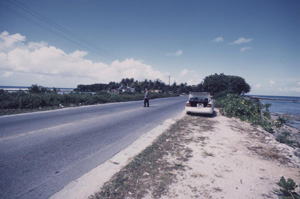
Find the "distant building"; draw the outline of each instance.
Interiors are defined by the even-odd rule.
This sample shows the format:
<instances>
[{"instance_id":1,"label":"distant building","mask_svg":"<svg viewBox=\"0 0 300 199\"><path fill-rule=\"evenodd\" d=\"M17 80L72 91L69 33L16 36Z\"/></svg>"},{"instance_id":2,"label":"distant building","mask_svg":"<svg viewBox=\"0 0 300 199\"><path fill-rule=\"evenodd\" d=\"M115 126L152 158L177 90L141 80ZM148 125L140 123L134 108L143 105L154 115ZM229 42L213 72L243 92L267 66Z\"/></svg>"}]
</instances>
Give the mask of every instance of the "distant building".
<instances>
[{"instance_id":1,"label":"distant building","mask_svg":"<svg viewBox=\"0 0 300 199\"><path fill-rule=\"evenodd\" d=\"M111 89L107 92L111 93L116 94L120 93L119 92L119 90L117 89Z\"/></svg>"},{"instance_id":2,"label":"distant building","mask_svg":"<svg viewBox=\"0 0 300 199\"><path fill-rule=\"evenodd\" d=\"M74 91L74 89L72 88L55 88L57 89L57 93L60 94L68 94ZM51 88L49 89L53 90L55 89Z\"/></svg>"},{"instance_id":3,"label":"distant building","mask_svg":"<svg viewBox=\"0 0 300 199\"><path fill-rule=\"evenodd\" d=\"M150 90L149 91L149 92L156 93L162 93L162 90L158 89L152 89Z\"/></svg>"},{"instance_id":4,"label":"distant building","mask_svg":"<svg viewBox=\"0 0 300 199\"><path fill-rule=\"evenodd\" d=\"M119 93L134 93L135 92L135 88L134 88L127 86L121 85L118 89Z\"/></svg>"}]
</instances>

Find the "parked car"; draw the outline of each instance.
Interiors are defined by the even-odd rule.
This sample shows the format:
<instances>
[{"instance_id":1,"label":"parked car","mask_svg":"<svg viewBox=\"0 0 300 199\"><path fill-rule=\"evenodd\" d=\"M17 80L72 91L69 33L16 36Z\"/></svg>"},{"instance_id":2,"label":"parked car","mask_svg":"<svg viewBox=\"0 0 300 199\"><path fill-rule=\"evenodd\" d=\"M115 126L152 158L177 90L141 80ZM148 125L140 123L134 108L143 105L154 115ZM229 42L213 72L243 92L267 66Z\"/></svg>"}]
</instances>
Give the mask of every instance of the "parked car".
<instances>
[{"instance_id":1,"label":"parked car","mask_svg":"<svg viewBox=\"0 0 300 199\"><path fill-rule=\"evenodd\" d=\"M209 92L190 92L188 100L186 103L185 110L187 114L191 113L206 114L210 114L210 115L214 114L214 102Z\"/></svg>"}]
</instances>

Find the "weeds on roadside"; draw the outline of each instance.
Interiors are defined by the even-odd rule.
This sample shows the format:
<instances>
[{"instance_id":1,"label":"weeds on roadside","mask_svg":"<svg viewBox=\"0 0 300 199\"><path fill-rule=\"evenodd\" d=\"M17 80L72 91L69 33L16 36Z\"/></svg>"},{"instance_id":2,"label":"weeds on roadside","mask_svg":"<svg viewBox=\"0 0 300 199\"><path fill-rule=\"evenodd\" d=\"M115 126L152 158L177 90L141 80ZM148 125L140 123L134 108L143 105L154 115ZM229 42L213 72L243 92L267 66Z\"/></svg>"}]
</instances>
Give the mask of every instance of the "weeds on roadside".
<instances>
[{"instance_id":1,"label":"weeds on roadside","mask_svg":"<svg viewBox=\"0 0 300 199\"><path fill-rule=\"evenodd\" d=\"M187 168L184 163L192 156L192 150L185 146L182 142L184 140L186 133L183 129L185 129L185 120L181 120L171 126L171 128L161 135L149 146L138 155L126 166L120 171L112 177L113 178L104 185L99 192L89 197L89 199L113 199L136 198L143 198L147 193L151 195L151 198L161 198L162 195L166 193L170 184L176 180L176 176L175 172L183 171ZM171 157L177 161L168 161L167 157ZM210 122L208 126L212 126L212 122ZM185 140L186 144L191 141Z\"/></svg>"},{"instance_id":2,"label":"weeds on roadside","mask_svg":"<svg viewBox=\"0 0 300 199\"><path fill-rule=\"evenodd\" d=\"M287 123L287 118L279 116L274 122L275 127L278 128L282 127L283 125Z\"/></svg>"},{"instance_id":3,"label":"weeds on roadside","mask_svg":"<svg viewBox=\"0 0 300 199\"><path fill-rule=\"evenodd\" d=\"M277 184L280 188L274 192L279 196L280 199L300 199L300 193L298 193L297 194L296 189L298 186L294 181L293 179L289 178L286 181L285 177L282 176Z\"/></svg>"},{"instance_id":4,"label":"weeds on roadside","mask_svg":"<svg viewBox=\"0 0 300 199\"><path fill-rule=\"evenodd\" d=\"M217 106L219 106L222 114L229 117L235 117L239 118L243 121L247 121L253 124L262 126L265 130L271 133L274 133L273 126L270 115L269 108L270 105L267 104L265 105L261 103L257 100L246 98L236 94L226 94L228 95L218 98L216 101Z\"/></svg>"},{"instance_id":5,"label":"weeds on roadside","mask_svg":"<svg viewBox=\"0 0 300 199\"><path fill-rule=\"evenodd\" d=\"M280 133L276 138L276 139L278 142L286 144L292 147L299 147L300 149L300 144L297 142L291 139L291 135L290 132L285 132L287 131Z\"/></svg>"}]
</instances>

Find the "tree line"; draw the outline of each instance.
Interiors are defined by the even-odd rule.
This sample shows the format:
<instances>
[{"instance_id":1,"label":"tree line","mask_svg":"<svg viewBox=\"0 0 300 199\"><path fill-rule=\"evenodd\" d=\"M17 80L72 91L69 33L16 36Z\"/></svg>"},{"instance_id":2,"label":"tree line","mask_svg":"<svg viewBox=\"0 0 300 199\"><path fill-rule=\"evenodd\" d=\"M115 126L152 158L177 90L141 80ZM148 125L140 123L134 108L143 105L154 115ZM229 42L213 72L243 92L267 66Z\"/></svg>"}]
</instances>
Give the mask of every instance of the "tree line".
<instances>
[{"instance_id":1,"label":"tree line","mask_svg":"<svg viewBox=\"0 0 300 199\"><path fill-rule=\"evenodd\" d=\"M192 91L204 91L209 92L215 97L229 93L238 94L246 93L250 91L250 87L242 77L226 75L222 74L215 74L205 77L203 81L197 85L188 85L185 83L168 85L159 80L152 81L150 80L139 81L129 78L122 79L119 83L115 82L111 82L107 84L78 85L74 92L68 93L58 93L59 90L55 88L51 89L36 85L32 85L27 91L8 92L0 89L0 114L6 109L33 109L47 107L75 106L101 103L127 101L143 99L143 93L146 88L150 90L158 90L161 92L152 92L151 98L166 97L175 96L179 94L188 93ZM127 93L107 92L109 91L120 88L120 86L127 86L135 89L135 93Z\"/></svg>"},{"instance_id":2,"label":"tree line","mask_svg":"<svg viewBox=\"0 0 300 199\"><path fill-rule=\"evenodd\" d=\"M111 82L107 84L78 85L75 91L84 92L93 92L110 91L125 86L129 87L134 88L136 93L142 93L146 88L149 90L158 90L163 93L167 93L170 92L178 94L188 93L192 91L197 92L209 92L215 96L223 95L227 93L231 93L238 94L247 93L250 91L250 87L248 83L240 76L226 75L222 73L218 74L207 75L202 82L196 85L188 85L187 83L183 83L177 84L175 81L173 84L169 85L159 80L154 81L150 80L139 81L132 78L127 78L123 79L119 82Z\"/></svg>"},{"instance_id":3,"label":"tree line","mask_svg":"<svg viewBox=\"0 0 300 199\"><path fill-rule=\"evenodd\" d=\"M92 92L109 91L116 90L123 87L127 87L134 88L136 93L143 93L145 89L152 90L157 90L161 92L162 93L172 92L173 93L188 93L189 91L196 90L194 91L199 90L196 86L192 86L185 83L178 84L174 83L171 85L166 84L160 80L154 80L156 81L149 80L139 81L132 78L125 78L118 82L111 82L107 84L103 84L103 83L99 84L83 85L78 85L75 91L86 92Z\"/></svg>"}]
</instances>

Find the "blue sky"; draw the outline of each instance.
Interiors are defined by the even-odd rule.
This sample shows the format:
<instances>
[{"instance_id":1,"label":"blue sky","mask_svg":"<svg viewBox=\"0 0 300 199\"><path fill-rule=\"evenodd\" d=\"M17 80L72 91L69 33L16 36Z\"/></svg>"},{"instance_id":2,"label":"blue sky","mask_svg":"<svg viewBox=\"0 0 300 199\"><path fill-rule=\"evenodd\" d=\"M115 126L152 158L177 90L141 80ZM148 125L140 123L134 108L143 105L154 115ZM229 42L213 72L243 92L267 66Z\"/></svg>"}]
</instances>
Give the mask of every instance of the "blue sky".
<instances>
[{"instance_id":1,"label":"blue sky","mask_svg":"<svg viewBox=\"0 0 300 199\"><path fill-rule=\"evenodd\" d=\"M110 80L117 81L124 77L133 77L137 79L154 79L158 78L166 81L169 74L173 81L194 84L199 83L205 76L215 73L222 73L243 76L251 85L253 94L288 95L300 96L300 1L296 0L234 1L166 1L107 1L85 0L72 1L54 0L48 1L26 0L9 0L0 2L0 85L29 85L36 83L47 86L74 87L80 83L87 83L106 82Z\"/></svg>"}]
</instances>

